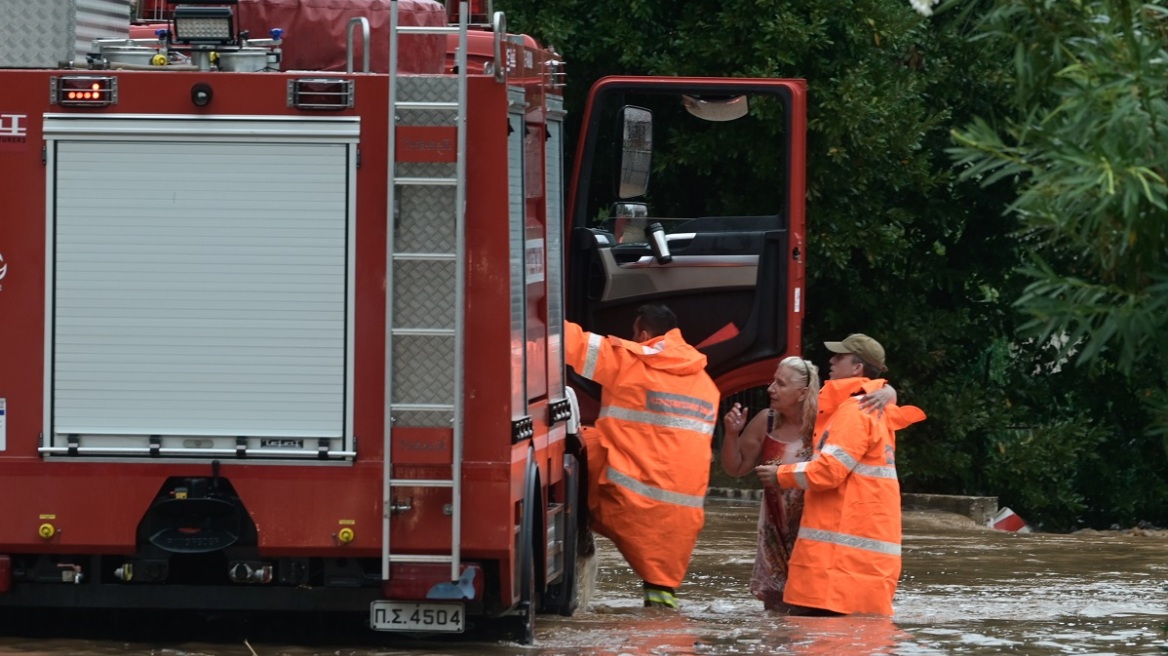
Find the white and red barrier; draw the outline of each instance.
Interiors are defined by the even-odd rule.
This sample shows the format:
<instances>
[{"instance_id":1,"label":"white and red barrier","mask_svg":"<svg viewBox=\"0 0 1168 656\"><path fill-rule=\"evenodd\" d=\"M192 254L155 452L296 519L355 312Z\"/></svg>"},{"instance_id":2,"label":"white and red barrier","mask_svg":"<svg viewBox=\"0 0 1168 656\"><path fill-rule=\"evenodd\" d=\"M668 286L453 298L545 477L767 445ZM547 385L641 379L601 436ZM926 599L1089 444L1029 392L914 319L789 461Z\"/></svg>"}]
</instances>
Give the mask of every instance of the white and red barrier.
<instances>
[{"instance_id":1,"label":"white and red barrier","mask_svg":"<svg viewBox=\"0 0 1168 656\"><path fill-rule=\"evenodd\" d=\"M992 528L999 530L1023 533L1031 532L1031 528L1026 523L1023 519L1016 514L1008 507L1003 507L995 516L989 520L988 525Z\"/></svg>"}]
</instances>

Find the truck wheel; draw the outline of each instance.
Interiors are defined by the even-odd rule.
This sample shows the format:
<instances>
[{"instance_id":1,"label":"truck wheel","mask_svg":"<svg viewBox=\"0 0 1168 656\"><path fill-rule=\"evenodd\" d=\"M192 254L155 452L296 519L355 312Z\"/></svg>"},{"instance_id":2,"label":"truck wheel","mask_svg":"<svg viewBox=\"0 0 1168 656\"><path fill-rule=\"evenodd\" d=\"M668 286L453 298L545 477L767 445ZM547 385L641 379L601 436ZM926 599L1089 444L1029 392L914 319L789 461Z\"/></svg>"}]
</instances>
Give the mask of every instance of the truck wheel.
<instances>
[{"instance_id":1,"label":"truck wheel","mask_svg":"<svg viewBox=\"0 0 1168 656\"><path fill-rule=\"evenodd\" d=\"M582 531L587 531L587 527L580 524L584 519L580 511L580 502L579 485L581 478L579 474L579 462L573 454L564 454L564 475L566 492L563 543L563 554L564 572L559 582L548 586L541 612L554 613L570 617L580 605L579 584L579 575L580 569L578 543Z\"/></svg>"},{"instance_id":2,"label":"truck wheel","mask_svg":"<svg viewBox=\"0 0 1168 656\"><path fill-rule=\"evenodd\" d=\"M518 609L521 613L516 616L515 638L520 644L529 645L535 643L535 621L537 605L536 597L535 572L534 556L530 545L522 557L521 596Z\"/></svg>"},{"instance_id":3,"label":"truck wheel","mask_svg":"<svg viewBox=\"0 0 1168 656\"><path fill-rule=\"evenodd\" d=\"M576 608L585 608L589 605L594 594L598 569L595 537L590 525L589 504L589 472L587 464L588 456L586 448L578 435L569 434L570 443L578 454L577 458L580 463L577 487L577 507L578 517L575 547L575 572L576 584L575 600Z\"/></svg>"},{"instance_id":4,"label":"truck wheel","mask_svg":"<svg viewBox=\"0 0 1168 656\"><path fill-rule=\"evenodd\" d=\"M526 645L533 644L535 639L535 618L539 605L537 592L536 563L535 555L536 513L539 508L538 479L538 470L529 452L526 490L520 530L520 599L513 618L516 622L514 632L516 641Z\"/></svg>"}]
</instances>

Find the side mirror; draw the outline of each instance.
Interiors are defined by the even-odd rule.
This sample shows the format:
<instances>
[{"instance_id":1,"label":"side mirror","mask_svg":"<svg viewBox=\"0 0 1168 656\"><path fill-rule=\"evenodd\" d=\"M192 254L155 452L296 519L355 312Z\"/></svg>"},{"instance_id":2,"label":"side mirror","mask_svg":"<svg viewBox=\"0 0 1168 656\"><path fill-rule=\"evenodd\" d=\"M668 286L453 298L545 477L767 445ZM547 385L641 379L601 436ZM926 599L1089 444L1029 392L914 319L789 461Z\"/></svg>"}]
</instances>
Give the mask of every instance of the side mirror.
<instances>
[{"instance_id":1,"label":"side mirror","mask_svg":"<svg viewBox=\"0 0 1168 656\"><path fill-rule=\"evenodd\" d=\"M611 214L615 219L613 227L613 231L619 243L643 243L648 241L646 230L648 219L648 206L644 203L620 202L613 205Z\"/></svg>"},{"instance_id":2,"label":"side mirror","mask_svg":"<svg viewBox=\"0 0 1168 656\"><path fill-rule=\"evenodd\" d=\"M652 148L652 114L648 109L632 106L623 106L620 111L622 135L620 171L618 194L619 199L628 199L644 195L647 191L650 171Z\"/></svg>"}]
</instances>

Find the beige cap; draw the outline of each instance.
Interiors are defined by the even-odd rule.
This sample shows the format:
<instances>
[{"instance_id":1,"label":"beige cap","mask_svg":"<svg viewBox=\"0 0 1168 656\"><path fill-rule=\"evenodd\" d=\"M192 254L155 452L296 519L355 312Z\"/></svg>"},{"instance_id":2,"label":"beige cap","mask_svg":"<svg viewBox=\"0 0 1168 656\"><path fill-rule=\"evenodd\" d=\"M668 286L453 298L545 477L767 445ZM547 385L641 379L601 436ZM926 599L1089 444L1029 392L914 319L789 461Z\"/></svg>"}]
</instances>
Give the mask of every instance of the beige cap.
<instances>
[{"instance_id":1,"label":"beige cap","mask_svg":"<svg viewBox=\"0 0 1168 656\"><path fill-rule=\"evenodd\" d=\"M885 364L885 352L880 343L864 334L857 333L850 335L840 342L824 342L825 347L834 353L853 354L859 357L870 365L874 366L882 372L887 371Z\"/></svg>"}]
</instances>

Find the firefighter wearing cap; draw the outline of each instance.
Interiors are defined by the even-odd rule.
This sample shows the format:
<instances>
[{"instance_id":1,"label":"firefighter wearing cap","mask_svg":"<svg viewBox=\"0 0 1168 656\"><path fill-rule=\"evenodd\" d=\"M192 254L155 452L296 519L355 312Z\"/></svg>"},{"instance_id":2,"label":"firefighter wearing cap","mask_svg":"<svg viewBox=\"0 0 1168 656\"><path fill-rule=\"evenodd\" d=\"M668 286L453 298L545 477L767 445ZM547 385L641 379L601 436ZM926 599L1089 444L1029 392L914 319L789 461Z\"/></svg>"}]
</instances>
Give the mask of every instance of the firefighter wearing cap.
<instances>
[{"instance_id":1,"label":"firefighter wearing cap","mask_svg":"<svg viewBox=\"0 0 1168 656\"><path fill-rule=\"evenodd\" d=\"M820 391L814 452L811 461L776 467L777 476L763 479L770 484L806 490L804 512L791 560L784 600L788 604L835 613L893 614L892 602L901 569L901 499L895 463L895 431L926 418L918 407L887 405L882 414L863 412L857 397L883 387L884 349L877 341L863 334L854 334L839 342L824 343L832 353L830 379Z\"/></svg>"},{"instance_id":2,"label":"firefighter wearing cap","mask_svg":"<svg viewBox=\"0 0 1168 656\"><path fill-rule=\"evenodd\" d=\"M594 428L583 431L587 452L589 485L588 504L592 529L612 540L644 583L645 605L676 607L675 589L681 584L704 520L704 505L712 454L711 444L720 398L719 391L705 371L706 357L684 341L672 311L662 305L639 307L632 341L585 332L577 324L565 322L565 347L567 362L577 373L602 385L601 408Z\"/></svg>"}]
</instances>

